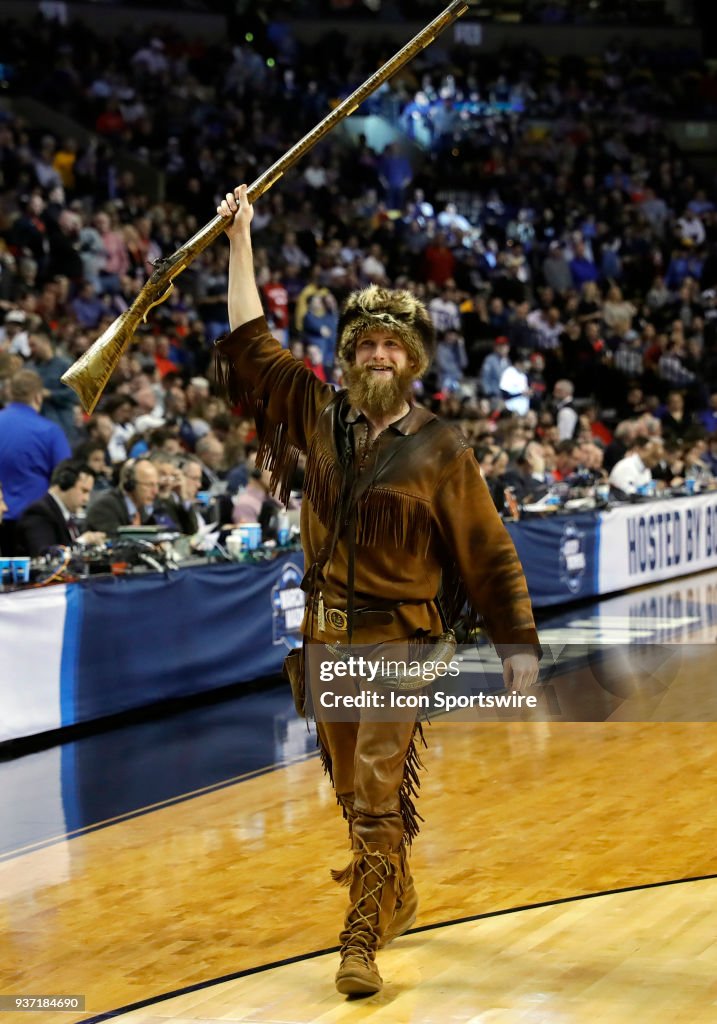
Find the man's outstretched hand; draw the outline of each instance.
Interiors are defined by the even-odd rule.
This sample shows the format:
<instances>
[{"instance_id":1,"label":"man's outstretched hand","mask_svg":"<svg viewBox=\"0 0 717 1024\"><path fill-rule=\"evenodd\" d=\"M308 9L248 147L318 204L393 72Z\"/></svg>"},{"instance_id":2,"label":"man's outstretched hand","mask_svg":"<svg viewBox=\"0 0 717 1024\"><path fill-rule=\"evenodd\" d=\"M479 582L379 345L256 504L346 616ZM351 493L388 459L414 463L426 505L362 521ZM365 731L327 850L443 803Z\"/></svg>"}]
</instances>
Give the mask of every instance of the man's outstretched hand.
<instances>
[{"instance_id":1,"label":"man's outstretched hand","mask_svg":"<svg viewBox=\"0 0 717 1024\"><path fill-rule=\"evenodd\" d=\"M527 652L516 653L505 659L503 666L503 677L506 689L523 693L530 689L538 681L539 667L538 658L534 654Z\"/></svg>"}]
</instances>

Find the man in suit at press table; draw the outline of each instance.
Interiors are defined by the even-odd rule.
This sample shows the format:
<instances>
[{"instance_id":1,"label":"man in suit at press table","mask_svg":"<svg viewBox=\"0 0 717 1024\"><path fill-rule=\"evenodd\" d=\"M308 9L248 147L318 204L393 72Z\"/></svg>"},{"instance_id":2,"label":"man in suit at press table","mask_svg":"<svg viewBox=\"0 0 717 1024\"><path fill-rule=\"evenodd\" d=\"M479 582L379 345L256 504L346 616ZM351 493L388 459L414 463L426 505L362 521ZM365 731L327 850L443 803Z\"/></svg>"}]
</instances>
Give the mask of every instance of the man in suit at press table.
<instances>
[{"instance_id":1,"label":"man in suit at press table","mask_svg":"<svg viewBox=\"0 0 717 1024\"><path fill-rule=\"evenodd\" d=\"M154 515L154 507L158 494L158 472L156 466L146 458L126 462L120 471L119 486L100 493L90 504L87 513L87 525L90 530L100 530L109 536L116 536L121 526L132 525L154 525L156 521Z\"/></svg>"},{"instance_id":2,"label":"man in suit at press table","mask_svg":"<svg viewBox=\"0 0 717 1024\"><path fill-rule=\"evenodd\" d=\"M105 533L97 531L81 532L74 518L85 509L94 485L94 474L85 464L71 460L64 460L56 466L52 474L50 488L44 496L26 508L16 526L16 540L18 549L31 556L40 555L52 547L78 544L98 544L104 541Z\"/></svg>"}]
</instances>

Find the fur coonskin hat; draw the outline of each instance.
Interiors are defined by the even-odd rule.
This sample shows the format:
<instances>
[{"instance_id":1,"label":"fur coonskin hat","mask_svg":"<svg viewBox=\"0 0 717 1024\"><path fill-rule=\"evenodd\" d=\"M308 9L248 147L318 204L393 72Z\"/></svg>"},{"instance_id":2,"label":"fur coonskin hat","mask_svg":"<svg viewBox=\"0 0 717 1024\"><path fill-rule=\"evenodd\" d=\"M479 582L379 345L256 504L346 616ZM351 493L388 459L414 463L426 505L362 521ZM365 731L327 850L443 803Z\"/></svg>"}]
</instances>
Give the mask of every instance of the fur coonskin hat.
<instances>
[{"instance_id":1,"label":"fur coonskin hat","mask_svg":"<svg viewBox=\"0 0 717 1024\"><path fill-rule=\"evenodd\" d=\"M403 344L411 361L415 364L417 378L424 375L432 359L435 345L435 328L424 304L407 290L393 290L374 285L349 295L339 319L337 355L341 365L349 365L354 361L356 345L360 337L371 329L381 328L395 334Z\"/></svg>"}]
</instances>

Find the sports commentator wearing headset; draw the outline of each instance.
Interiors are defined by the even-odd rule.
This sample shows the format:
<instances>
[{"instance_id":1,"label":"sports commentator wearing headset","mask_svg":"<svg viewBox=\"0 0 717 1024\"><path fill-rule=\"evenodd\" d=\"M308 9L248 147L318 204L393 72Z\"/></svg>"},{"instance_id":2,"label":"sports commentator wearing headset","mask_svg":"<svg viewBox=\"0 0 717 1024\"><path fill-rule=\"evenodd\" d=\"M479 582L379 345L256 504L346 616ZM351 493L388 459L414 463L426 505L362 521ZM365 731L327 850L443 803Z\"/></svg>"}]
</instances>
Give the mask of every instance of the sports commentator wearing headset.
<instances>
[{"instance_id":1,"label":"sports commentator wearing headset","mask_svg":"<svg viewBox=\"0 0 717 1024\"><path fill-rule=\"evenodd\" d=\"M120 472L119 486L100 493L91 503L87 512L87 525L90 530L99 530L109 536L115 536L121 526L154 524L154 507L158 494L158 469L149 459L141 458L124 463Z\"/></svg>"},{"instance_id":2,"label":"sports commentator wearing headset","mask_svg":"<svg viewBox=\"0 0 717 1024\"><path fill-rule=\"evenodd\" d=\"M50 548L56 546L68 546L74 543L87 544L103 543L105 536L104 532L90 530L81 532L75 518L87 506L94 482L94 475L86 464L71 460L64 460L55 467L51 477L50 488L44 496L29 506L21 515L16 525L16 545L19 551L31 556L41 555Z\"/></svg>"}]
</instances>

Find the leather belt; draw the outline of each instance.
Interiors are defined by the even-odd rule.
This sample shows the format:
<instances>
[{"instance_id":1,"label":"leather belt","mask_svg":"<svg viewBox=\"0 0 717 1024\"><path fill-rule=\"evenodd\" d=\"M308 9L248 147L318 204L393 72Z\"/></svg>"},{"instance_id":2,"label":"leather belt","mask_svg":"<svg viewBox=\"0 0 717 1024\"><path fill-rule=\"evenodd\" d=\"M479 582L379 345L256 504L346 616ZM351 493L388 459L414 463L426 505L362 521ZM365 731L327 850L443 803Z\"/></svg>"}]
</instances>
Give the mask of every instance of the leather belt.
<instances>
[{"instance_id":1,"label":"leather belt","mask_svg":"<svg viewBox=\"0 0 717 1024\"><path fill-rule=\"evenodd\" d=\"M341 609L326 607L323 603L323 599L320 595L314 602L314 608L317 614L319 631L323 631L326 624L335 631L344 632L348 630L348 619L347 612ZM394 621L394 611L387 608L383 609L366 607L354 609L354 626L363 627L389 625ZM396 607L403 602L396 602Z\"/></svg>"}]
</instances>

